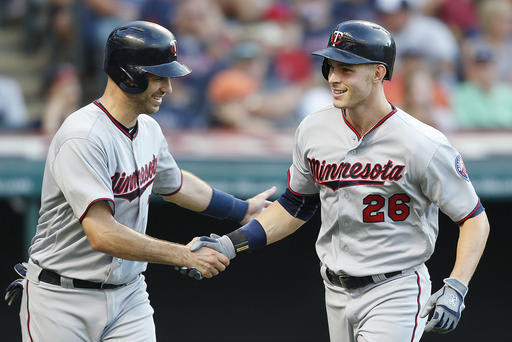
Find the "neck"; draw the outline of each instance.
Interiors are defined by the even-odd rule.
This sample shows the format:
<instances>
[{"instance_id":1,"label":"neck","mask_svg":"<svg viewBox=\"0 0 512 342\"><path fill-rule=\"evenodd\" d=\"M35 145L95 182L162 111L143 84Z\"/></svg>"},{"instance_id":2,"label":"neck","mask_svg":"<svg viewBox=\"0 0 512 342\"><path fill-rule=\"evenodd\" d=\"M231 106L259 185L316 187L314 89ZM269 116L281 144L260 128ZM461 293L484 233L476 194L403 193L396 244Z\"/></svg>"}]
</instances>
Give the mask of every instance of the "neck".
<instances>
[{"instance_id":1,"label":"neck","mask_svg":"<svg viewBox=\"0 0 512 342\"><path fill-rule=\"evenodd\" d=\"M104 93L99 101L117 121L126 127L130 128L135 126L139 114L136 110L136 107L130 97L118 87L109 79Z\"/></svg>"},{"instance_id":2,"label":"neck","mask_svg":"<svg viewBox=\"0 0 512 342\"><path fill-rule=\"evenodd\" d=\"M346 120L358 131L361 136L363 136L369 131L384 117L391 112L392 108L383 93L378 96L369 96L369 98L374 100L367 100L363 103L351 108L345 108Z\"/></svg>"}]
</instances>

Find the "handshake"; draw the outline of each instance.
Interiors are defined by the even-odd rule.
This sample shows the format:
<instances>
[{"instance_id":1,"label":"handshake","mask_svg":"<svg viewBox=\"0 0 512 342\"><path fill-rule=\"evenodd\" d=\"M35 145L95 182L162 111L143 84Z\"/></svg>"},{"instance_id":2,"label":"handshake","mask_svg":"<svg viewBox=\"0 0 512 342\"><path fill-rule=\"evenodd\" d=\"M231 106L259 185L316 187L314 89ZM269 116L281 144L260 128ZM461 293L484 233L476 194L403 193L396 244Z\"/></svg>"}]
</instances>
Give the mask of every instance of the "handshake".
<instances>
[{"instance_id":1,"label":"handshake","mask_svg":"<svg viewBox=\"0 0 512 342\"><path fill-rule=\"evenodd\" d=\"M190 267L184 266L175 266L175 270L194 279L199 280L205 278L203 277L210 278L217 275L221 272L225 270L228 265L230 260L236 256L236 252L233 243L229 237L225 235L222 236L212 233L210 237L204 236L194 238L187 246L195 257L195 261L191 262L194 266Z\"/></svg>"}]
</instances>

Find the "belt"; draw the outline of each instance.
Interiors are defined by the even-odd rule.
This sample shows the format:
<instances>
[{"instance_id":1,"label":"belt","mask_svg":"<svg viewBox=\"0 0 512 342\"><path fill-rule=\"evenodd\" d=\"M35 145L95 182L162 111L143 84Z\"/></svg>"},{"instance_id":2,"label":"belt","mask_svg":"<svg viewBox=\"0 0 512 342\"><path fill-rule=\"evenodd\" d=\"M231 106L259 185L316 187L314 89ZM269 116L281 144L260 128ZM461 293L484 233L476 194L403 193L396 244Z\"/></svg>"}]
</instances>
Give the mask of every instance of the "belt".
<instances>
[{"instance_id":1,"label":"belt","mask_svg":"<svg viewBox=\"0 0 512 342\"><path fill-rule=\"evenodd\" d=\"M112 289L120 287L126 284L118 284L120 285L112 284L106 284L84 280L76 279L70 279L71 282L74 288L97 289ZM55 285L62 286L61 279L60 275L52 271L43 268L39 275L39 280L48 283Z\"/></svg>"},{"instance_id":2,"label":"belt","mask_svg":"<svg viewBox=\"0 0 512 342\"><path fill-rule=\"evenodd\" d=\"M366 286L367 285L377 283L402 273L402 271L399 271L387 273L376 276L370 276L358 277L337 275L332 271L326 268L326 275L330 282L335 285L342 287L346 289L354 289Z\"/></svg>"}]
</instances>

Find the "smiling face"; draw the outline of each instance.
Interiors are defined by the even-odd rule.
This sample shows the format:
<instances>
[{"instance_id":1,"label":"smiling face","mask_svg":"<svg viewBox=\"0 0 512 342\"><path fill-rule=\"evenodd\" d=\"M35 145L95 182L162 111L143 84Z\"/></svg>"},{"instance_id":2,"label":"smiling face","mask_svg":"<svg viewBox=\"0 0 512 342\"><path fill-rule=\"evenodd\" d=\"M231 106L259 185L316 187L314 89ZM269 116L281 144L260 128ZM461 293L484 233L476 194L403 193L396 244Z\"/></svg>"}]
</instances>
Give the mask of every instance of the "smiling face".
<instances>
[{"instance_id":1,"label":"smiling face","mask_svg":"<svg viewBox=\"0 0 512 342\"><path fill-rule=\"evenodd\" d=\"M172 93L172 88L170 78L166 77L162 77L150 74L148 74L148 86L146 90L142 93L134 95L133 96L136 108L138 113L153 114L158 112L164 96L168 94Z\"/></svg>"},{"instance_id":2,"label":"smiling face","mask_svg":"<svg viewBox=\"0 0 512 342\"><path fill-rule=\"evenodd\" d=\"M368 64L352 65L346 64L332 60L328 60L330 67L328 78L329 85L333 96L333 105L338 108L354 108L366 101L371 94L375 84L374 79L377 64Z\"/></svg>"}]
</instances>

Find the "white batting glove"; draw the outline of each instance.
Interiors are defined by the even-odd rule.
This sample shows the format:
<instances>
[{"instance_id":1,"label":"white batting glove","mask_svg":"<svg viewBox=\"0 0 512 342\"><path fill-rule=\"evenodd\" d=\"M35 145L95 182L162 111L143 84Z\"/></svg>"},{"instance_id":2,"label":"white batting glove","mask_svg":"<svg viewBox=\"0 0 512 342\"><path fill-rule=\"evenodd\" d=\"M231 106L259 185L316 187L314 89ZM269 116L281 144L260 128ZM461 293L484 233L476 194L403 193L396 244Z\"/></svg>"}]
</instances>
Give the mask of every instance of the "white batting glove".
<instances>
[{"instance_id":1,"label":"white batting glove","mask_svg":"<svg viewBox=\"0 0 512 342\"><path fill-rule=\"evenodd\" d=\"M427 317L431 311L435 308L432 318L427 323L425 330L427 332L431 332L446 333L454 330L460 320L461 314L465 307L464 302L464 298L468 291L468 287L455 278L446 278L444 281L445 285L429 298L421 314L422 318Z\"/></svg>"},{"instance_id":2,"label":"white batting glove","mask_svg":"<svg viewBox=\"0 0 512 342\"><path fill-rule=\"evenodd\" d=\"M213 233L209 235L211 237L202 236L191 245L190 251L194 252L198 250L202 247L212 248L218 252L223 254L231 260L236 257L236 252L233 243L229 237L225 235L221 236Z\"/></svg>"}]
</instances>

